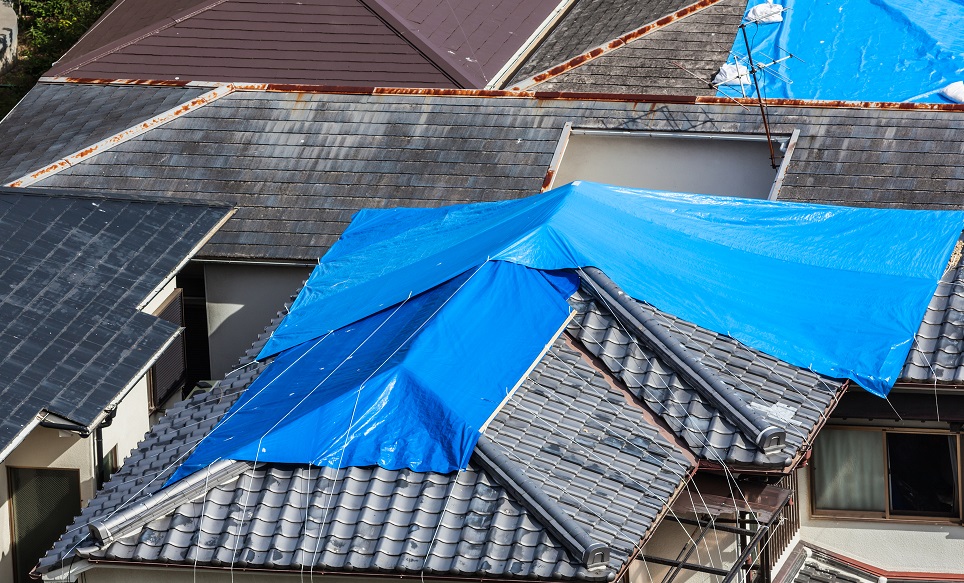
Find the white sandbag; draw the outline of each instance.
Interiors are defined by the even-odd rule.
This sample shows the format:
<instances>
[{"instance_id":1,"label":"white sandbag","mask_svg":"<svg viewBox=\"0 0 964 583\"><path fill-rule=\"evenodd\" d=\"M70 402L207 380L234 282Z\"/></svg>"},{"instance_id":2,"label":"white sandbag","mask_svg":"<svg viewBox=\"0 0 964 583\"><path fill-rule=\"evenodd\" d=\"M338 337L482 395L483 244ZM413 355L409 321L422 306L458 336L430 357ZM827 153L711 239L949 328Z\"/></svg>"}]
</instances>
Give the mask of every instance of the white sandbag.
<instances>
[{"instance_id":1,"label":"white sandbag","mask_svg":"<svg viewBox=\"0 0 964 583\"><path fill-rule=\"evenodd\" d=\"M756 5L749 10L745 19L748 22L754 22L760 24L765 24L778 23L783 21L782 13L784 8L781 5L773 4L772 0L768 0L766 3Z\"/></svg>"},{"instance_id":2,"label":"white sandbag","mask_svg":"<svg viewBox=\"0 0 964 583\"><path fill-rule=\"evenodd\" d=\"M947 99L956 103L964 103L964 81L957 81L950 84L940 91L940 95Z\"/></svg>"},{"instance_id":3,"label":"white sandbag","mask_svg":"<svg viewBox=\"0 0 964 583\"><path fill-rule=\"evenodd\" d=\"M721 66L719 71L715 76L713 80L713 85L744 85L750 83L749 72L747 67L741 64L734 64L726 63Z\"/></svg>"}]
</instances>

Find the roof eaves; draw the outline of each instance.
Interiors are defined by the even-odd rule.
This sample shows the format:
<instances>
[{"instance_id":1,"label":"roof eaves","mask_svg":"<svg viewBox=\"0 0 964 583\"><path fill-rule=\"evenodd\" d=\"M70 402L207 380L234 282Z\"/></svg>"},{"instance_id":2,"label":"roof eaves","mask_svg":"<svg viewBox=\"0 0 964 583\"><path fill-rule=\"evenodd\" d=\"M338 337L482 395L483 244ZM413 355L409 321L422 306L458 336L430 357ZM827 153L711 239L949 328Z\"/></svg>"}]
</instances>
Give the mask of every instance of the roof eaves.
<instances>
[{"instance_id":1,"label":"roof eaves","mask_svg":"<svg viewBox=\"0 0 964 583\"><path fill-rule=\"evenodd\" d=\"M786 433L784 429L774 426L750 409L746 402L732 391L712 372L695 359L681 346L671 338L628 296L600 270L590 267L580 271L590 283L591 292L612 309L614 315L631 328L640 341L645 343L653 350L693 387L723 412L729 420L738 426L764 453L771 454L782 450L786 441Z\"/></svg>"},{"instance_id":2,"label":"roof eaves","mask_svg":"<svg viewBox=\"0 0 964 583\"><path fill-rule=\"evenodd\" d=\"M675 12L652 22L574 57L565 62L550 68L512 86L512 90L527 90L548 80L558 76L611 52L637 39L645 36L677 21L700 11L721 1L722 0L698 0L698 1Z\"/></svg>"},{"instance_id":3,"label":"roof eaves","mask_svg":"<svg viewBox=\"0 0 964 583\"><path fill-rule=\"evenodd\" d=\"M229 0L210 0L199 5L187 9L169 18L156 23L130 34L93 52L87 54L65 63L57 63L44 75L49 76L62 76L96 61L106 56L117 52L144 39L157 34L183 21L202 13L228 1Z\"/></svg>"}]
</instances>

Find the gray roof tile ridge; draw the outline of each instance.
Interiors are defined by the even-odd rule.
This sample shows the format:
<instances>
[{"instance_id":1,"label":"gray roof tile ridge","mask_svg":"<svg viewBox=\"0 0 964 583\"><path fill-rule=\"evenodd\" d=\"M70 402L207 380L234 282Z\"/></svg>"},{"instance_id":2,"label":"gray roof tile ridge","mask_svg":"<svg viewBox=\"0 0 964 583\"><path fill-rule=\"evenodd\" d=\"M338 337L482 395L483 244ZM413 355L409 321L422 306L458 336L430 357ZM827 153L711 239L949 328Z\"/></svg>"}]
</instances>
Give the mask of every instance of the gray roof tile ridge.
<instances>
[{"instance_id":1,"label":"gray roof tile ridge","mask_svg":"<svg viewBox=\"0 0 964 583\"><path fill-rule=\"evenodd\" d=\"M538 485L528 478L521 469L500 451L500 446L486 438L484 434L479 437L473 456L485 472L510 491L518 502L536 515L542 524L590 570L605 568L610 561L610 548L605 544L593 541L589 534Z\"/></svg>"},{"instance_id":2,"label":"gray roof tile ridge","mask_svg":"<svg viewBox=\"0 0 964 583\"><path fill-rule=\"evenodd\" d=\"M106 56L117 52L148 37L152 36L183 21L231 0L205 0L173 16L147 26L115 41L76 58L63 64L56 63L44 76L64 76L74 70L81 68Z\"/></svg>"},{"instance_id":3,"label":"gray roof tile ridge","mask_svg":"<svg viewBox=\"0 0 964 583\"><path fill-rule=\"evenodd\" d=\"M744 431L765 454L772 454L782 450L786 442L786 430L771 424L750 408L744 400L719 379L718 375L691 355L688 350L669 336L665 329L640 307L638 303L626 294L600 270L591 267L581 270L581 275L590 282L589 290L607 305L615 317L622 320L637 332L638 340L644 342L692 386L725 414L727 419Z\"/></svg>"},{"instance_id":4,"label":"gray roof tile ridge","mask_svg":"<svg viewBox=\"0 0 964 583\"><path fill-rule=\"evenodd\" d=\"M230 482L236 479L253 466L251 462L222 459L208 466L205 471L198 471L173 485L163 489L154 496L147 498L101 520L94 520L88 526L89 531L100 547L105 547L115 541L138 532L143 525L173 510L184 503L205 495L208 490Z\"/></svg>"}]
</instances>

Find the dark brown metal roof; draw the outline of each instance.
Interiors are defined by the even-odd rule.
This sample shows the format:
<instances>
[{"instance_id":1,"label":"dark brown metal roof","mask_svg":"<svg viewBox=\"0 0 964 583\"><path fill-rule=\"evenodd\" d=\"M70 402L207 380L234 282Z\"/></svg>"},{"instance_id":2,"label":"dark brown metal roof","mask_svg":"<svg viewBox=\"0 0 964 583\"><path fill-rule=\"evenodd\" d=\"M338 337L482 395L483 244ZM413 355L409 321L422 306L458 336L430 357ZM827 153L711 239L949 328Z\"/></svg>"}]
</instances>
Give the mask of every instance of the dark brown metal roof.
<instances>
[{"instance_id":1,"label":"dark brown metal roof","mask_svg":"<svg viewBox=\"0 0 964 583\"><path fill-rule=\"evenodd\" d=\"M215 0L154 25L148 30L141 30L71 62L60 62L49 74L90 77L222 81L255 81L285 83L376 84L411 87L459 87L457 82L359 0Z\"/></svg>"},{"instance_id":2,"label":"dark brown metal roof","mask_svg":"<svg viewBox=\"0 0 964 583\"><path fill-rule=\"evenodd\" d=\"M559 0L310 0L179 0L163 8L138 0L120 0L48 74L56 76L123 79L268 82L399 87L482 88L504 67L555 9Z\"/></svg>"}]
</instances>

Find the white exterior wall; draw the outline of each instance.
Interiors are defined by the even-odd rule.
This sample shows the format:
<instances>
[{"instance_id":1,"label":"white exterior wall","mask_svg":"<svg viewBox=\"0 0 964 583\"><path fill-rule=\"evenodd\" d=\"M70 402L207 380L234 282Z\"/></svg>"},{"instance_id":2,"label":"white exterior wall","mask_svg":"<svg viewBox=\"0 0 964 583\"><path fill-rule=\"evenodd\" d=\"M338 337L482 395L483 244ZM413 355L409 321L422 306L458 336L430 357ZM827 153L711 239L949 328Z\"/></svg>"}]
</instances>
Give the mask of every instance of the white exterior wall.
<instances>
[{"instance_id":1,"label":"white exterior wall","mask_svg":"<svg viewBox=\"0 0 964 583\"><path fill-rule=\"evenodd\" d=\"M282 307L298 290L311 271L311 266L282 266L209 263L204 265L211 375L213 379L219 379L236 366L240 358Z\"/></svg>"},{"instance_id":2,"label":"white exterior wall","mask_svg":"<svg viewBox=\"0 0 964 583\"><path fill-rule=\"evenodd\" d=\"M801 516L800 540L884 570L908 572L926 572L964 574L964 526L915 523L875 520L848 520L812 518L808 468L803 468L798 471L798 485Z\"/></svg>"}]
</instances>

